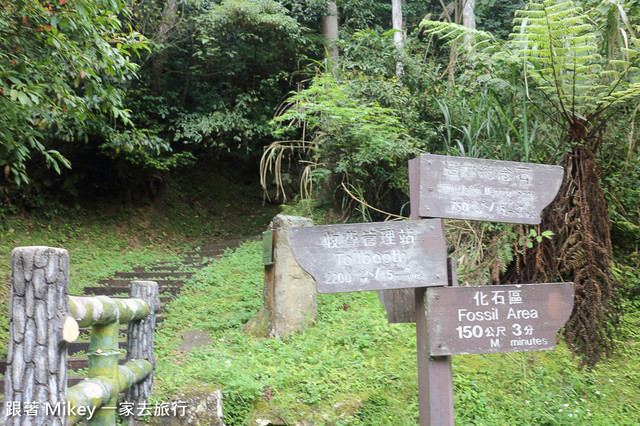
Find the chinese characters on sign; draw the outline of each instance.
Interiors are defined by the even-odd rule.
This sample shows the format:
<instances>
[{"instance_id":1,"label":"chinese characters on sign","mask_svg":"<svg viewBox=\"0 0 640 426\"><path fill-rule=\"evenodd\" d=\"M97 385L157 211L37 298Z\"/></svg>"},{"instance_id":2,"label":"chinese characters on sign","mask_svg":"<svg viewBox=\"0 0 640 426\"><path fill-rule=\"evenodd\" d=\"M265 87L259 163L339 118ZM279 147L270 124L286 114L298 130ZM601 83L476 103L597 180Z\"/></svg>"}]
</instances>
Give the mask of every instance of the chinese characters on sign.
<instances>
[{"instance_id":1,"label":"chinese characters on sign","mask_svg":"<svg viewBox=\"0 0 640 426\"><path fill-rule=\"evenodd\" d=\"M412 161L419 162L419 216L424 217L435 217L531 224L540 223L540 213L554 198L562 181L563 167L547 165L424 154Z\"/></svg>"},{"instance_id":2,"label":"chinese characters on sign","mask_svg":"<svg viewBox=\"0 0 640 426\"><path fill-rule=\"evenodd\" d=\"M290 228L291 249L298 264L316 279L318 292L327 293L446 285L446 247L444 233L441 220L422 220L414 221L338 225Z\"/></svg>"},{"instance_id":3,"label":"chinese characters on sign","mask_svg":"<svg viewBox=\"0 0 640 426\"><path fill-rule=\"evenodd\" d=\"M572 283L553 283L547 284L507 285L493 286L455 287L428 289L427 295L429 326L430 354L434 356L445 355L546 350L554 349L556 334L568 318L572 310L574 293Z\"/></svg>"}]
</instances>

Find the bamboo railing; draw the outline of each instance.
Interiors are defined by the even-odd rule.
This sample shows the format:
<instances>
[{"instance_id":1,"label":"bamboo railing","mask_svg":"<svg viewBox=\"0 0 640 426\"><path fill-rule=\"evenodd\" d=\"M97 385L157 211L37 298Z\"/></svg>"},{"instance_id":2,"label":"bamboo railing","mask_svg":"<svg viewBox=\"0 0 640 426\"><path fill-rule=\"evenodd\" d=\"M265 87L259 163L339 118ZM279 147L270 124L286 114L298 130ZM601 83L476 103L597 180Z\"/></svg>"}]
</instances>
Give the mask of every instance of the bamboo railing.
<instances>
[{"instance_id":1,"label":"bamboo railing","mask_svg":"<svg viewBox=\"0 0 640 426\"><path fill-rule=\"evenodd\" d=\"M8 425L72 425L84 420L93 425L116 425L118 395L126 391L126 401L135 407L146 402L151 395L155 363L153 355L153 335L155 328L155 314L159 307L158 285L152 281L132 281L130 299L113 299L105 296L89 297L68 296L69 274L69 254L63 249L36 246L15 248L12 253L12 282L10 308L10 336L5 377L5 401L0 423ZM78 339L80 327L91 327L88 356L89 362L88 378L75 386L67 388L67 344ZM120 324L128 324L127 363L118 366L118 337ZM19 411L27 406L31 410L27 413Z\"/></svg>"}]
</instances>

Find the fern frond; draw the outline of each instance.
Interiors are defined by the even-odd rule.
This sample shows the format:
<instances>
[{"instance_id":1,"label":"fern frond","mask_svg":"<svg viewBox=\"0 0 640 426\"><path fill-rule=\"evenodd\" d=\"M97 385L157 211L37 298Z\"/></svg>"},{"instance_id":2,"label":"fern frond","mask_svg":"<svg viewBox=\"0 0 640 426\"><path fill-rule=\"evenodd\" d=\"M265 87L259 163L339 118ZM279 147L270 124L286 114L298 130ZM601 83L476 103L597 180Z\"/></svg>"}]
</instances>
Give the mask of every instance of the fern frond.
<instances>
[{"instance_id":1,"label":"fern frond","mask_svg":"<svg viewBox=\"0 0 640 426\"><path fill-rule=\"evenodd\" d=\"M448 22L434 21L425 18L420 24L420 28L427 34L432 35L436 35L448 43L462 43L472 39L473 41L470 47L479 54L485 54L490 55L505 50L504 44L493 36L491 33L466 27L458 24Z\"/></svg>"},{"instance_id":2,"label":"fern frond","mask_svg":"<svg viewBox=\"0 0 640 426\"><path fill-rule=\"evenodd\" d=\"M516 12L511 39L515 47L514 52L527 67L526 74L556 107L568 121L572 122L574 114L579 114L585 117L595 117L605 110L633 101L637 98L637 87L636 82L640 80L640 76L636 77L634 69L636 65L632 58L640 58L637 40L624 32L625 45L618 54L606 60L599 53L599 40L596 30L583 10L571 1L545 0L541 2L529 2L524 9Z\"/></svg>"}]
</instances>

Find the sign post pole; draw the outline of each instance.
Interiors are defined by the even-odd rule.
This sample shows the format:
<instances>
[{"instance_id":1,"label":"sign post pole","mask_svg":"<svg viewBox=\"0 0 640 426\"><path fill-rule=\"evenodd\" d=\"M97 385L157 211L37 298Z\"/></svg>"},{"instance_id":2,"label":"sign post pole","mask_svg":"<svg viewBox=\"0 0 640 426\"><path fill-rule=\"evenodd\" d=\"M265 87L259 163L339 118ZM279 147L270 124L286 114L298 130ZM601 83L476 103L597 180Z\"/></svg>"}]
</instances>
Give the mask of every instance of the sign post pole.
<instances>
[{"instance_id":1,"label":"sign post pole","mask_svg":"<svg viewBox=\"0 0 640 426\"><path fill-rule=\"evenodd\" d=\"M454 426L452 356L440 356L434 357L430 356L429 339L429 321L426 300L427 287L414 288L415 305L408 304L409 311L413 306L416 326L418 377L419 416L420 426ZM410 209L411 219L418 219L420 174L419 159L409 160ZM452 275L452 259L448 259L447 272L449 285L457 285L457 277Z\"/></svg>"},{"instance_id":2,"label":"sign post pole","mask_svg":"<svg viewBox=\"0 0 640 426\"><path fill-rule=\"evenodd\" d=\"M443 218L529 224L539 224L541 211L556 197L563 175L562 167L534 164L424 154L409 162L411 221L291 228L292 252L299 265L315 278L318 293L329 293L377 290L390 323L415 323L416 327L420 426L454 426L452 355L463 354L547 350L554 349L556 334L569 317L573 304L573 283L507 285L492 289L487 286L458 287L456 260L447 257Z\"/></svg>"},{"instance_id":3,"label":"sign post pole","mask_svg":"<svg viewBox=\"0 0 640 426\"><path fill-rule=\"evenodd\" d=\"M452 356L431 356L430 352L429 319L426 298L429 288L415 288L415 312L417 347L418 375L419 409L419 420L421 426L439 426L454 425L453 383L452 368ZM456 259L448 258L448 270L449 286L457 286Z\"/></svg>"}]
</instances>

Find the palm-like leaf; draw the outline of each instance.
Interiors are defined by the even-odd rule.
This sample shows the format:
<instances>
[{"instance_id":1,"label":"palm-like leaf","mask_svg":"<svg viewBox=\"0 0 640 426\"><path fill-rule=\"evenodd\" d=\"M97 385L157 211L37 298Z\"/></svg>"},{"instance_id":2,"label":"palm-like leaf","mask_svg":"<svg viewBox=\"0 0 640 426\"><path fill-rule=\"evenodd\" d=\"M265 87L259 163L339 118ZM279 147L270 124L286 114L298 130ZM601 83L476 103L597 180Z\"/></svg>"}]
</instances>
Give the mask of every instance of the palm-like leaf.
<instances>
[{"instance_id":1,"label":"palm-like leaf","mask_svg":"<svg viewBox=\"0 0 640 426\"><path fill-rule=\"evenodd\" d=\"M527 75L543 93L570 126L581 126L592 130L600 127L602 121L596 120L606 111L638 99L640 95L638 68L633 64L639 57L635 38L605 59L599 54L601 48L596 29L582 9L570 1L546 0L542 2L529 2L525 9L517 12L511 37L515 45L514 53L523 61ZM586 135L586 132L572 132L573 135Z\"/></svg>"}]
</instances>

